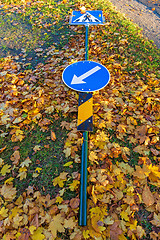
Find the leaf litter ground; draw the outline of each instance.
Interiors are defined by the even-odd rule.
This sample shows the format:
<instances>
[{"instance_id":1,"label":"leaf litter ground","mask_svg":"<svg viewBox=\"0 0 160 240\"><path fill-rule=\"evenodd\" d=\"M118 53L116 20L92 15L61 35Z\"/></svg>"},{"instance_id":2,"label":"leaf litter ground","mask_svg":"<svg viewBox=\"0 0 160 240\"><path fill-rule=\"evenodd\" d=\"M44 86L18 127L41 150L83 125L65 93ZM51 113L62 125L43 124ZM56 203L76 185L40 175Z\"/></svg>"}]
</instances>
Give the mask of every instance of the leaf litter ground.
<instances>
[{"instance_id":1,"label":"leaf litter ground","mask_svg":"<svg viewBox=\"0 0 160 240\"><path fill-rule=\"evenodd\" d=\"M82 134L76 130L78 94L64 86L61 79L63 68L76 61L84 60L84 27L71 27L65 31L66 36L68 34L66 44L57 44L57 41L47 46L45 43L47 39L43 39L44 48L35 44L39 58L39 64L26 68L26 59L23 64L20 58L27 59L26 55L33 51L30 49L22 49L22 53L12 57L12 55L1 60L1 202L0 218L1 218L1 239L159 239L159 227L160 227L160 196L159 196L160 174L159 173L160 145L159 145L159 52L152 43L143 38L138 27L113 10L109 2L104 4L103 1L96 3L83 2L87 9L102 9L106 18L106 26L90 27L90 60L97 61L106 66L111 74L111 80L108 86L102 90L94 93L94 130L89 137L89 163L88 163L88 223L86 227L78 227L79 187ZM81 5L75 2L60 2L56 6L59 14L57 20L67 12L65 21L68 22L71 9L76 10ZM35 17L30 13L37 8L40 16L46 5L44 3L32 3L28 10L26 7L23 11L26 16L29 13L33 18L29 20L29 24L33 25L32 19ZM47 6L47 9L54 9L55 5L50 3ZM46 24L40 23L40 28L43 33ZM13 6L4 10L12 14ZM36 44L40 44L39 39L36 38Z\"/></svg>"}]
</instances>

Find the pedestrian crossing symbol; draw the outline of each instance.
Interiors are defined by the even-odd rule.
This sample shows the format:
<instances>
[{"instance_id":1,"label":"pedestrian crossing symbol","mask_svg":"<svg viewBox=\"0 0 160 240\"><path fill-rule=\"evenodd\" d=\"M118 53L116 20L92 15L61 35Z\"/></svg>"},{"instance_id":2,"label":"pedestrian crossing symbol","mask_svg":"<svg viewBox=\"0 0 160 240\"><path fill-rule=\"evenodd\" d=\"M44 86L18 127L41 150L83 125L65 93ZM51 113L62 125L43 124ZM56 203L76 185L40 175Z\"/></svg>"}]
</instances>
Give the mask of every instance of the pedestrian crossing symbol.
<instances>
[{"instance_id":1,"label":"pedestrian crossing symbol","mask_svg":"<svg viewBox=\"0 0 160 240\"><path fill-rule=\"evenodd\" d=\"M89 25L87 24L92 25L103 24L104 22L104 18L102 12L103 11L98 10L96 11L87 11L83 14L82 15L80 11L74 11L73 10L72 15L70 19L70 24L73 25Z\"/></svg>"}]
</instances>

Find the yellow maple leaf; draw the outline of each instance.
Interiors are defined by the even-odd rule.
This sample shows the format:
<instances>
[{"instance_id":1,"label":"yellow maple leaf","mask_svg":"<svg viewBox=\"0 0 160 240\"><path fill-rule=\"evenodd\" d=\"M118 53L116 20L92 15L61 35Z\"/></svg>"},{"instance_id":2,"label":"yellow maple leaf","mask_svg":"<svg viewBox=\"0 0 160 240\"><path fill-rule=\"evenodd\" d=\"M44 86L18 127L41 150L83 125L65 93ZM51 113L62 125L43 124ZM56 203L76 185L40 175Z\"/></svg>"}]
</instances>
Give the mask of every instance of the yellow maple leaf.
<instances>
[{"instance_id":1,"label":"yellow maple leaf","mask_svg":"<svg viewBox=\"0 0 160 240\"><path fill-rule=\"evenodd\" d=\"M65 232L65 229L63 224L64 222L64 217L61 216L61 214L57 214L59 215L54 216L52 220L49 225L48 230L50 230L54 239L55 238L57 237L57 232Z\"/></svg>"},{"instance_id":2,"label":"yellow maple leaf","mask_svg":"<svg viewBox=\"0 0 160 240\"><path fill-rule=\"evenodd\" d=\"M64 179L60 179L59 175L58 177L54 178L53 181L52 181L54 186L56 186L58 183L59 187L63 187L64 186L64 182L65 180Z\"/></svg>"},{"instance_id":3,"label":"yellow maple leaf","mask_svg":"<svg viewBox=\"0 0 160 240\"><path fill-rule=\"evenodd\" d=\"M148 166L147 166L150 171L157 177L160 178L160 174L159 167L158 166L154 166L151 164Z\"/></svg>"},{"instance_id":4,"label":"yellow maple leaf","mask_svg":"<svg viewBox=\"0 0 160 240\"><path fill-rule=\"evenodd\" d=\"M89 230L84 231L86 230L83 231L83 236L85 239L89 238L90 234L89 236Z\"/></svg>"},{"instance_id":5,"label":"yellow maple leaf","mask_svg":"<svg viewBox=\"0 0 160 240\"><path fill-rule=\"evenodd\" d=\"M6 208L3 206L0 211L0 217L1 215L0 219L1 221L4 217L5 219L8 215L8 209L4 209ZM1 219L1 217L2 217L2 218Z\"/></svg>"},{"instance_id":6,"label":"yellow maple leaf","mask_svg":"<svg viewBox=\"0 0 160 240\"><path fill-rule=\"evenodd\" d=\"M2 168L0 174L1 172L2 176L6 175L6 173L10 173L11 169L11 167L10 169L11 165L5 164Z\"/></svg>"},{"instance_id":7,"label":"yellow maple leaf","mask_svg":"<svg viewBox=\"0 0 160 240\"><path fill-rule=\"evenodd\" d=\"M80 183L81 182L77 180L73 180L73 183L69 184L69 188L72 192L73 191L78 188L78 186Z\"/></svg>"},{"instance_id":8,"label":"yellow maple leaf","mask_svg":"<svg viewBox=\"0 0 160 240\"><path fill-rule=\"evenodd\" d=\"M43 227L39 227L36 231L33 232L33 235L30 236L32 240L41 240L45 239L45 235L41 233L43 232Z\"/></svg>"},{"instance_id":9,"label":"yellow maple leaf","mask_svg":"<svg viewBox=\"0 0 160 240\"><path fill-rule=\"evenodd\" d=\"M91 160L93 162L99 163L96 161L98 158L95 152L91 151L89 155L89 160Z\"/></svg>"},{"instance_id":10,"label":"yellow maple leaf","mask_svg":"<svg viewBox=\"0 0 160 240\"><path fill-rule=\"evenodd\" d=\"M130 230L133 231L137 229L137 220L135 220L131 223L127 222L126 225L127 226L129 226Z\"/></svg>"},{"instance_id":11,"label":"yellow maple leaf","mask_svg":"<svg viewBox=\"0 0 160 240\"><path fill-rule=\"evenodd\" d=\"M87 13L86 12L86 10L85 6L81 6L83 7L80 7L81 14Z\"/></svg>"},{"instance_id":12,"label":"yellow maple leaf","mask_svg":"<svg viewBox=\"0 0 160 240\"><path fill-rule=\"evenodd\" d=\"M101 208L99 207L94 207L96 208L91 208L90 210L91 214L91 218L95 216L96 215L101 215L102 213Z\"/></svg>"},{"instance_id":13,"label":"yellow maple leaf","mask_svg":"<svg viewBox=\"0 0 160 240\"><path fill-rule=\"evenodd\" d=\"M99 233L105 230L107 228L103 227L103 222L101 221L101 217L99 215L95 215L95 216L91 218L91 223L92 227L95 231Z\"/></svg>"},{"instance_id":14,"label":"yellow maple leaf","mask_svg":"<svg viewBox=\"0 0 160 240\"><path fill-rule=\"evenodd\" d=\"M11 141L14 142L20 141L21 142L25 136L20 134L19 135L13 134L11 138Z\"/></svg>"},{"instance_id":15,"label":"yellow maple leaf","mask_svg":"<svg viewBox=\"0 0 160 240\"><path fill-rule=\"evenodd\" d=\"M9 218L10 220L15 217L18 213L22 213L23 211L23 210L17 207L14 207L11 211L11 215L10 213Z\"/></svg>"},{"instance_id":16,"label":"yellow maple leaf","mask_svg":"<svg viewBox=\"0 0 160 240\"><path fill-rule=\"evenodd\" d=\"M33 225L32 224L29 228L30 233L33 235L33 234L36 229L37 228Z\"/></svg>"},{"instance_id":17,"label":"yellow maple leaf","mask_svg":"<svg viewBox=\"0 0 160 240\"><path fill-rule=\"evenodd\" d=\"M128 213L126 211L122 211L120 214L122 219L126 220L124 221L129 221Z\"/></svg>"},{"instance_id":18,"label":"yellow maple leaf","mask_svg":"<svg viewBox=\"0 0 160 240\"><path fill-rule=\"evenodd\" d=\"M60 203L58 204L62 203L63 199L63 197L62 199L59 195L56 199L56 203Z\"/></svg>"},{"instance_id":19,"label":"yellow maple leaf","mask_svg":"<svg viewBox=\"0 0 160 240\"><path fill-rule=\"evenodd\" d=\"M14 178L11 177L5 181L5 184L12 184L12 183L14 179Z\"/></svg>"}]
</instances>

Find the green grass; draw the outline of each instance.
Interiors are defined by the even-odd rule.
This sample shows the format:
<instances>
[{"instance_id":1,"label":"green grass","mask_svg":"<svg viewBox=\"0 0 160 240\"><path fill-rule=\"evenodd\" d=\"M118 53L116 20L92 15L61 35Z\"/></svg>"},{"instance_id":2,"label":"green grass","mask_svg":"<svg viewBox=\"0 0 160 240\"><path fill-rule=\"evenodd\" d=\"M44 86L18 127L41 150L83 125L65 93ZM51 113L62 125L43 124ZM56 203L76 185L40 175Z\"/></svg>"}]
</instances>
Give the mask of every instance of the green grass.
<instances>
[{"instance_id":1,"label":"green grass","mask_svg":"<svg viewBox=\"0 0 160 240\"><path fill-rule=\"evenodd\" d=\"M69 40L70 35L76 34L70 28L69 30L68 19L66 23L66 16L69 16L68 11L70 10L70 6L63 4L59 4L57 8L57 2L53 1L50 2L44 1L44 4L40 4L36 3L31 6L26 5L24 10L21 8L12 12L9 8L0 10L0 44L1 58L5 57L9 55L18 57L18 62L20 62L22 66L27 65L23 68L27 69L34 68L39 62L44 63L49 56L46 55L47 49L51 46L55 45L59 49L63 47ZM42 47L43 51L40 58L35 51L35 50ZM26 66L31 62L31 66Z\"/></svg>"},{"instance_id":2,"label":"green grass","mask_svg":"<svg viewBox=\"0 0 160 240\"><path fill-rule=\"evenodd\" d=\"M50 194L53 198L59 192L60 188L56 186L54 188L52 181L57 176L62 172L66 170L71 178L64 184L68 184L73 181L70 175L74 169L74 171L79 171L79 165L74 163L73 162L74 168L65 167L63 165L69 161L69 158L66 158L63 152L64 146L64 142L67 136L67 131L63 130L59 127L59 121L65 120L60 117L57 121L52 117L48 117L52 122L48 129L44 131L40 127L35 124L29 126L29 129L24 131L25 133L25 138L20 142L12 142L9 135L5 139L5 143L3 137L0 137L0 146L4 146L7 142L7 148L1 153L1 157L4 161L5 164L11 165L13 170L9 175L7 174L1 183L1 184L10 177L14 177L14 182L17 189L19 195L26 190L28 186L32 186L35 190L39 190L43 194ZM24 162L27 157L32 161L27 168L27 178L20 181L19 177L17 178L19 168L21 163ZM20 153L20 161L18 166L14 166L10 158L16 148ZM68 190L64 195L68 198L73 198L74 193ZM36 168L41 168L39 175L37 177L33 177L33 173L36 173ZM56 137L55 141L51 140L51 130L55 133ZM34 151L34 146L39 146L40 150Z\"/></svg>"}]
</instances>

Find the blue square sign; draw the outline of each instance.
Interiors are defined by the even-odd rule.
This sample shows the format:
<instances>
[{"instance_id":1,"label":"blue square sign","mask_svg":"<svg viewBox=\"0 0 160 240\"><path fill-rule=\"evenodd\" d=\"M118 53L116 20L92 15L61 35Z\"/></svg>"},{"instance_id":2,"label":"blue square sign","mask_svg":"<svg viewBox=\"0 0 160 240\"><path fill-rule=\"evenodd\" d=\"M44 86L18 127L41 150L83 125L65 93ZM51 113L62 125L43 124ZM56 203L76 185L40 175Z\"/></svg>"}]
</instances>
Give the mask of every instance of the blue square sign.
<instances>
[{"instance_id":1,"label":"blue square sign","mask_svg":"<svg viewBox=\"0 0 160 240\"><path fill-rule=\"evenodd\" d=\"M104 24L104 19L103 14L101 10L96 10L94 11L86 11L86 12L82 14L81 11L74 11L72 12L72 16L71 16L69 24L70 23L72 25L91 25Z\"/></svg>"}]
</instances>

